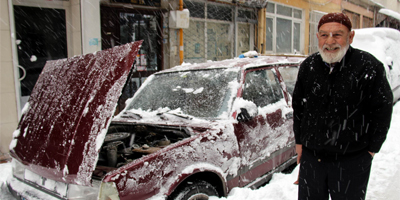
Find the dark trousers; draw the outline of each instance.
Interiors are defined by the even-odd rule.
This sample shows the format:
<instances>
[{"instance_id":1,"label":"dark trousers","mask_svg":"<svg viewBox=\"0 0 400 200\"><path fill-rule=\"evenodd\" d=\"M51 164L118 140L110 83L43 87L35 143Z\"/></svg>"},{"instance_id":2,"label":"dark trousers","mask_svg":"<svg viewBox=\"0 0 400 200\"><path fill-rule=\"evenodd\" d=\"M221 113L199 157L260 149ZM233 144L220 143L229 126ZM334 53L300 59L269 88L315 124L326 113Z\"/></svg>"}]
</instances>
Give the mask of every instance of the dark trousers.
<instances>
[{"instance_id":1,"label":"dark trousers","mask_svg":"<svg viewBox=\"0 0 400 200\"><path fill-rule=\"evenodd\" d=\"M330 195L333 200L364 200L365 198L371 168L372 156L367 151L358 153L354 155L343 157L329 157L315 154L315 152L308 150L303 150L300 165L298 200L328 200Z\"/></svg>"}]
</instances>

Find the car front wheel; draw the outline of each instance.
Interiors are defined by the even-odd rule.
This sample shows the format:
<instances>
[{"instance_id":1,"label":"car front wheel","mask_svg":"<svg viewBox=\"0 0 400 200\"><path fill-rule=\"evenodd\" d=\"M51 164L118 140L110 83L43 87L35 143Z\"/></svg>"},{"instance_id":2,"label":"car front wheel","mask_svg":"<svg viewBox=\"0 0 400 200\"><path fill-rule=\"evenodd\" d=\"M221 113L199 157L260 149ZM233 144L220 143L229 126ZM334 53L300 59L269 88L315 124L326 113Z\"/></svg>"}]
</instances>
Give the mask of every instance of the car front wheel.
<instances>
[{"instance_id":1,"label":"car front wheel","mask_svg":"<svg viewBox=\"0 0 400 200\"><path fill-rule=\"evenodd\" d=\"M201 180L193 182L186 182L177 192L172 195L170 199L177 200L208 200L210 195L211 196L219 196L219 195L215 187L211 184L205 181Z\"/></svg>"}]
</instances>

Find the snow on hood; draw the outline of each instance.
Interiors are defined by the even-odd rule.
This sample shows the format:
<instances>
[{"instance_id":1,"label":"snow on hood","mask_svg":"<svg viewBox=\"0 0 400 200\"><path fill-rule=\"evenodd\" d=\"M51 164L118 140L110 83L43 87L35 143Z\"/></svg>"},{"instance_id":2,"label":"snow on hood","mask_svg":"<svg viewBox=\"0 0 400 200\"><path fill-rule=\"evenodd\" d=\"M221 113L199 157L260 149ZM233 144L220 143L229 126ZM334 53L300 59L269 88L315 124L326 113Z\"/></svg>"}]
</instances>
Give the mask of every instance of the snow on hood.
<instances>
[{"instance_id":1,"label":"snow on hood","mask_svg":"<svg viewBox=\"0 0 400 200\"><path fill-rule=\"evenodd\" d=\"M42 176L58 181L83 185L90 185L91 176L98 158L98 152L103 142L108 127L115 110L117 101L131 69L142 41L140 41L89 54L60 60L48 61L45 66L32 92L27 105L24 110L17 129L13 134L13 139L10 145L10 150L13 157L28 166L30 170Z\"/></svg>"}]
</instances>

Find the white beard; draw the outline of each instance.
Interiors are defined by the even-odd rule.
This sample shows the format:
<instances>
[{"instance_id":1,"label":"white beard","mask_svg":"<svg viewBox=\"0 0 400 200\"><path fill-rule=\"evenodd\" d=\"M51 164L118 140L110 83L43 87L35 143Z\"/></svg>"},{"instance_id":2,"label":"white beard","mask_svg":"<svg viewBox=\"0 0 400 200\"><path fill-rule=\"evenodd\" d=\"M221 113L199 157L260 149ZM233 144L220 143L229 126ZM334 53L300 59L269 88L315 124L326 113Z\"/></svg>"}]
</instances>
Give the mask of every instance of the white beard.
<instances>
[{"instance_id":1,"label":"white beard","mask_svg":"<svg viewBox=\"0 0 400 200\"><path fill-rule=\"evenodd\" d=\"M343 47L338 44L335 45L330 48L340 47L338 48L340 48L338 52L334 53L327 53L322 50L326 48L327 48L327 45L323 45L323 48L321 49L318 45L318 50L324 62L328 63L329 64L333 63L340 62L346 53L349 47L349 44Z\"/></svg>"}]
</instances>

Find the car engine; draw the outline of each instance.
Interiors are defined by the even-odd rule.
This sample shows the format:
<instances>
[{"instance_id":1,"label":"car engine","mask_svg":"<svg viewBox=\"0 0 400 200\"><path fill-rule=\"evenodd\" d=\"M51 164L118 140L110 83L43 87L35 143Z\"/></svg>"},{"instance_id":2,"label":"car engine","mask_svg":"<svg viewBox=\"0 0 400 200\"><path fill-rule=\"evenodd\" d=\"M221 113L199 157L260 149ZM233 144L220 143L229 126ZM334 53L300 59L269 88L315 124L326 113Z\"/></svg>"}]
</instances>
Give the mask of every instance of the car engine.
<instances>
[{"instance_id":1,"label":"car engine","mask_svg":"<svg viewBox=\"0 0 400 200\"><path fill-rule=\"evenodd\" d=\"M190 137L189 130L183 127L158 126L142 125L130 125L112 124L108 130L104 140L103 146L101 147L97 164L96 169L93 174L93 178L101 179L106 173L144 156L155 152L169 145L185 138Z\"/></svg>"}]
</instances>

